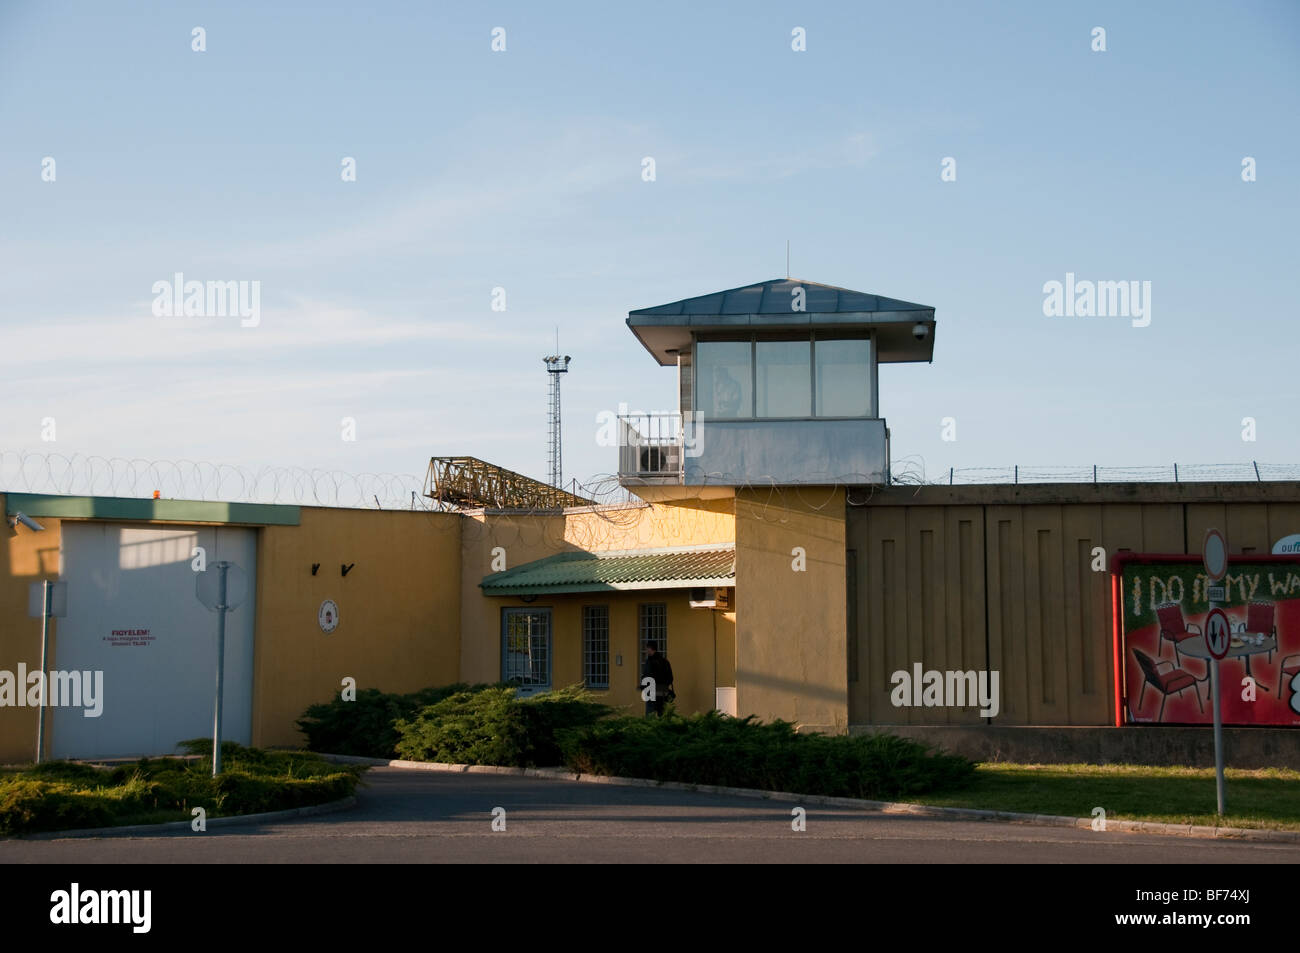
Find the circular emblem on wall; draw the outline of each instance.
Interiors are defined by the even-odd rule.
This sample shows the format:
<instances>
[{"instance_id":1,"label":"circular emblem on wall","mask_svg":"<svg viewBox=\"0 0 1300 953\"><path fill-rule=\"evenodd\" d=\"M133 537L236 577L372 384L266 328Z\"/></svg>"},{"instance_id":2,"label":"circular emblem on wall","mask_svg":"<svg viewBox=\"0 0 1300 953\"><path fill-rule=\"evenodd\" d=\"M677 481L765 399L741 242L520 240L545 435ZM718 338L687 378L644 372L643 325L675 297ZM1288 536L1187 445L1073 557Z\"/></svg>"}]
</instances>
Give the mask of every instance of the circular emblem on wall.
<instances>
[{"instance_id":1,"label":"circular emblem on wall","mask_svg":"<svg viewBox=\"0 0 1300 953\"><path fill-rule=\"evenodd\" d=\"M339 625L339 610L337 604L331 600L325 600L321 605L318 612L318 621L321 629L325 634L332 633Z\"/></svg>"}]
</instances>

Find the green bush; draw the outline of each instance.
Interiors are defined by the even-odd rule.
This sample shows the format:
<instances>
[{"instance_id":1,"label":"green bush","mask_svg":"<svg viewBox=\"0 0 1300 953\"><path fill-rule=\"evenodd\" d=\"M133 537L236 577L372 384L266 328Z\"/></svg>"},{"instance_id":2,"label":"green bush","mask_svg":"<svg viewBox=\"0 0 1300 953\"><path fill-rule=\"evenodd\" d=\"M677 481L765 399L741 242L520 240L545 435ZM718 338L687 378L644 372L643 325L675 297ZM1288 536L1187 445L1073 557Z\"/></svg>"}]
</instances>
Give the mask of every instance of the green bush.
<instances>
[{"instance_id":1,"label":"green bush","mask_svg":"<svg viewBox=\"0 0 1300 953\"><path fill-rule=\"evenodd\" d=\"M296 724L306 737L308 750L327 753L391 759L396 756L397 733L394 726L396 721L413 717L419 711L458 692L483 690L491 686L461 683L437 688L427 688L411 694L384 693L376 689L359 689L353 702L337 697L328 702L310 706Z\"/></svg>"},{"instance_id":2,"label":"green bush","mask_svg":"<svg viewBox=\"0 0 1300 953\"><path fill-rule=\"evenodd\" d=\"M406 719L397 721L397 753L406 760L528 767L560 765L563 761L556 738L564 731L592 725L613 711L577 685L520 699L512 687L498 686L472 691L460 691Z\"/></svg>"},{"instance_id":3,"label":"green bush","mask_svg":"<svg viewBox=\"0 0 1300 953\"><path fill-rule=\"evenodd\" d=\"M938 752L926 745L892 735L836 736L796 733L790 722L761 723L753 716L738 720L713 712L685 717L607 719L588 727L562 732L559 741L565 764L576 772L832 796L879 799L964 787L974 779L974 764L965 758Z\"/></svg>"},{"instance_id":4,"label":"green bush","mask_svg":"<svg viewBox=\"0 0 1300 953\"><path fill-rule=\"evenodd\" d=\"M110 808L101 798L80 796L67 790L59 783L22 778L0 783L0 834L7 835L37 831L106 826L112 822Z\"/></svg>"},{"instance_id":5,"label":"green bush","mask_svg":"<svg viewBox=\"0 0 1300 953\"><path fill-rule=\"evenodd\" d=\"M0 775L0 835L174 820L190 820L192 807L203 807L209 817L280 810L334 801L352 794L365 768L332 764L315 755L299 752L263 751L228 742L222 743L222 775L211 778L211 739L182 742L180 748L200 758L143 759L108 771L69 762L51 762Z\"/></svg>"}]
</instances>

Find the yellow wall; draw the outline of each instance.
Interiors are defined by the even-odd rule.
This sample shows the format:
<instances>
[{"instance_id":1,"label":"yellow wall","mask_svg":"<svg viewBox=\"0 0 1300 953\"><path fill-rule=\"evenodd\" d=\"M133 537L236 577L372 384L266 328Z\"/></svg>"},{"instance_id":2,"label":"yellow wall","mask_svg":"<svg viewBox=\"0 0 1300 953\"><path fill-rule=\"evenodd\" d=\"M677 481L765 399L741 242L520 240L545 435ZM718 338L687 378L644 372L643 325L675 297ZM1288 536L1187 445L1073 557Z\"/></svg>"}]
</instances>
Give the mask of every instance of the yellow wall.
<instances>
[{"instance_id":1,"label":"yellow wall","mask_svg":"<svg viewBox=\"0 0 1300 953\"><path fill-rule=\"evenodd\" d=\"M519 598L485 598L478 584L493 571L493 550L499 547L507 569L567 551L609 551L732 542L734 530L731 499L685 500L675 504L638 505L553 516L473 513L465 518L462 535L461 632L461 679L470 682L495 682L501 677L501 608L527 605ZM677 680L678 708L684 711L710 710L714 705L713 685L734 685L734 613L690 608L685 589L539 597L531 607L553 607L553 683L556 687L581 682L581 605L610 605L611 687L607 701L615 705L640 705L637 605L643 602L662 602L668 606L668 654ZM614 665L614 656L622 653L623 666Z\"/></svg>"},{"instance_id":2,"label":"yellow wall","mask_svg":"<svg viewBox=\"0 0 1300 953\"><path fill-rule=\"evenodd\" d=\"M259 531L253 720L253 745L301 745L304 740L293 723L309 705L338 695L344 676L355 678L357 687L402 693L459 680L460 568L460 516L419 512L302 508L300 526L266 526ZM320 631L317 608L327 598L339 604L340 627L328 635ZM344 578L339 566L356 563ZM311 575L311 564L321 563L318 575Z\"/></svg>"},{"instance_id":3,"label":"yellow wall","mask_svg":"<svg viewBox=\"0 0 1300 953\"><path fill-rule=\"evenodd\" d=\"M595 693L606 703L639 714L645 712L639 688L641 659L638 644L638 607L643 603L663 603L667 609L667 656L674 670L677 709L685 714L714 708L714 685L731 685L730 677L725 666L717 666L716 656L734 650L734 615L720 611L690 608L687 590L676 589L544 596L527 605L517 598L479 598L488 605L494 627L484 635L495 647L490 666L464 676L466 681L497 681L501 675L501 611L503 607L550 608L552 617L552 685L557 688L582 683L582 606L601 605L609 606L610 644L610 689Z\"/></svg>"},{"instance_id":4,"label":"yellow wall","mask_svg":"<svg viewBox=\"0 0 1300 953\"><path fill-rule=\"evenodd\" d=\"M9 527L7 520L0 524L0 628L0 669L16 673L19 662L24 663L29 671L39 671L41 658L41 619L28 617L28 589L31 582L58 579L61 520L42 516L39 521L46 531L37 533L21 526L15 529ZM34 760L39 710L32 707L0 707L0 763ZM50 623L49 659L55 658L57 619ZM47 711L45 723L47 749L53 719ZM0 512L4 512L4 495L0 493Z\"/></svg>"},{"instance_id":5,"label":"yellow wall","mask_svg":"<svg viewBox=\"0 0 1300 953\"><path fill-rule=\"evenodd\" d=\"M735 508L737 576L736 631L736 677L738 714L757 714L763 721L778 718L795 723L802 730L843 732L848 724L846 621L845 496L842 488L810 487L798 489L737 489ZM805 552L804 570L795 570L796 547Z\"/></svg>"}]
</instances>

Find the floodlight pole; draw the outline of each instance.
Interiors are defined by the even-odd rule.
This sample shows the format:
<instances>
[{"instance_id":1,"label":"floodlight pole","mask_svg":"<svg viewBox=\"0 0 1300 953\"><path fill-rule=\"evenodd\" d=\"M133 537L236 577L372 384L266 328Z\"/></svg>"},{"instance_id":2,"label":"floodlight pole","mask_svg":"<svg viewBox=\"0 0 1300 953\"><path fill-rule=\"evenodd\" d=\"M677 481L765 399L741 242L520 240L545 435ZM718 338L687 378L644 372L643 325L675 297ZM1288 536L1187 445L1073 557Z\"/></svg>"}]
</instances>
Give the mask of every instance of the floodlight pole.
<instances>
[{"instance_id":1,"label":"floodlight pole","mask_svg":"<svg viewBox=\"0 0 1300 953\"><path fill-rule=\"evenodd\" d=\"M42 763L44 756L44 739L46 696L49 688L47 671L48 626L51 611L52 595L52 589L49 579L43 581L43 596L41 650L41 677L43 681L41 692L38 719L38 735L37 742L36 763Z\"/></svg>"},{"instance_id":2,"label":"floodlight pole","mask_svg":"<svg viewBox=\"0 0 1300 953\"><path fill-rule=\"evenodd\" d=\"M227 572L231 562L223 560L217 563L219 574L218 605L217 604L218 618L216 688L213 744L212 777L217 777L221 769L221 741L224 664L225 620L227 609Z\"/></svg>"}]
</instances>

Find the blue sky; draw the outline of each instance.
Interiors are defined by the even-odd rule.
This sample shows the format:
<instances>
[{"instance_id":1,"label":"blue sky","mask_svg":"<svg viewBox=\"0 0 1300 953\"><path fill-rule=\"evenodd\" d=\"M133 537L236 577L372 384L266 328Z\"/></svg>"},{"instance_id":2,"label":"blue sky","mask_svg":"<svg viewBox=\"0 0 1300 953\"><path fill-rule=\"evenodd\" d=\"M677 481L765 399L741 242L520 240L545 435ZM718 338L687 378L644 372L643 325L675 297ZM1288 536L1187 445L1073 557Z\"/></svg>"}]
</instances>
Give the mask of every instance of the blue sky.
<instances>
[{"instance_id":1,"label":"blue sky","mask_svg":"<svg viewBox=\"0 0 1300 953\"><path fill-rule=\"evenodd\" d=\"M913 458L935 479L951 466L1300 462L1296 223L1300 218L1300 4L964 3L600 4L82 3L4 2L0 18L0 450L422 474L430 455L471 454L541 478L546 472L546 371L556 329L572 367L564 385L566 477L588 478L617 469L616 451L595 442L601 411L670 409L675 375L655 364L623 324L629 310L784 275L787 238L794 276L933 305L938 322L934 363L883 367L880 393L896 459ZM1151 326L1137 329L1126 317L1044 317L1043 285L1070 272L1082 279L1151 281ZM261 319L155 317L152 286L179 271L188 279L261 282ZM942 158L956 158L957 181L940 181ZM341 181L342 157L356 158L356 182ZM356 441L341 440L341 418L356 418ZM1242 417L1256 418L1257 440L1242 441ZM1244 156L1256 159L1257 181L1241 181ZM506 289L506 312L491 310L492 288ZM941 440L942 418L956 418L956 441ZM656 181L642 181L642 157L655 157ZM207 51L191 50L193 27L205 28ZM492 28L506 29L506 51L491 50ZM806 29L807 51L791 50L793 28ZM1106 52L1091 50L1096 26L1106 29ZM56 181L42 181L43 158L55 158ZM41 440L46 417L56 420L56 440Z\"/></svg>"}]
</instances>

